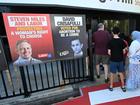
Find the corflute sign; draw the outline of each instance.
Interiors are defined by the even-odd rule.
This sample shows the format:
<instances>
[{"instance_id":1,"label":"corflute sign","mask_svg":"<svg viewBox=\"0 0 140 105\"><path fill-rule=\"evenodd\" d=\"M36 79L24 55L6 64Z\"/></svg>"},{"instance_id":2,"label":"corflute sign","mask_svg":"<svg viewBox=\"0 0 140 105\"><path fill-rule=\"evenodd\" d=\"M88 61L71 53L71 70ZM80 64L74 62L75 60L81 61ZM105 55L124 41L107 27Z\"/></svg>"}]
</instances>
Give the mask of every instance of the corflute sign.
<instances>
[{"instance_id":1,"label":"corflute sign","mask_svg":"<svg viewBox=\"0 0 140 105\"><path fill-rule=\"evenodd\" d=\"M102 10L107 10L118 11L125 12L136 13L140 13L140 0L87 0L89 1L85 0L69 0L71 1L65 0L45 0L47 1L41 0L23 0L25 1L21 0L0 0L0 4L3 5L10 5L11 3L16 5L20 4L20 5L22 4L27 5L25 4L35 5L33 4L38 5L52 5L56 6L56 5L60 7L61 6L63 6L78 7L83 8L92 8Z\"/></svg>"},{"instance_id":2,"label":"corflute sign","mask_svg":"<svg viewBox=\"0 0 140 105\"><path fill-rule=\"evenodd\" d=\"M56 14L33 14L13 13L3 13L3 16L6 30L11 53L14 65L26 65L31 64L40 63L43 61L61 59L71 59L86 56L87 43L86 36L86 27L85 17L84 15L80 15Z\"/></svg>"}]
</instances>

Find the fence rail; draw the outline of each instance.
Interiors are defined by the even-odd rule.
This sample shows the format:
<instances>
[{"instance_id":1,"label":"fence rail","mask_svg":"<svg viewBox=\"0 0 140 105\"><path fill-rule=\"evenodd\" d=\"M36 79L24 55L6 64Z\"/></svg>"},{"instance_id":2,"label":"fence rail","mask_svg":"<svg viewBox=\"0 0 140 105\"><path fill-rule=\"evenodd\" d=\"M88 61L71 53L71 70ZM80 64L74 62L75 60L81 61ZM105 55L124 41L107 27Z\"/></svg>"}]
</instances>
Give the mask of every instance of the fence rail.
<instances>
[{"instance_id":1,"label":"fence rail","mask_svg":"<svg viewBox=\"0 0 140 105\"><path fill-rule=\"evenodd\" d=\"M80 59L65 60L50 62L39 64L25 66L15 67L11 64L9 65L9 69L4 71L0 71L0 99L1 99L18 96L21 95L25 95L25 97L26 97L32 94L30 93L41 91L58 87L66 85L72 84L83 81L88 79L86 73L87 73L86 69L87 67L85 58L78 58Z\"/></svg>"}]
</instances>

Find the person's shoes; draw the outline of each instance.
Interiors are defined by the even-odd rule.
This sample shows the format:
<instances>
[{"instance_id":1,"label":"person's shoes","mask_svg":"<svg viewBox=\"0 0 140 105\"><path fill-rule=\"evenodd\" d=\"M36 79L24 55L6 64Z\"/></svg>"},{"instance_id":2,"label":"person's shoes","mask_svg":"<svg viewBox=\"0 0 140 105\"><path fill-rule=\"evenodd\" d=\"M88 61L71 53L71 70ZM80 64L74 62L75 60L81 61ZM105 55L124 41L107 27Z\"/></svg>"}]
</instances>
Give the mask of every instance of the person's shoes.
<instances>
[{"instance_id":1,"label":"person's shoes","mask_svg":"<svg viewBox=\"0 0 140 105\"><path fill-rule=\"evenodd\" d=\"M108 87L109 91L113 91L113 87L109 87L111 86Z\"/></svg>"},{"instance_id":2,"label":"person's shoes","mask_svg":"<svg viewBox=\"0 0 140 105\"><path fill-rule=\"evenodd\" d=\"M109 78L107 78L106 80L105 78L105 83L108 83L109 82Z\"/></svg>"},{"instance_id":3,"label":"person's shoes","mask_svg":"<svg viewBox=\"0 0 140 105\"><path fill-rule=\"evenodd\" d=\"M125 92L126 92L126 88L125 87L121 87L122 91Z\"/></svg>"},{"instance_id":4,"label":"person's shoes","mask_svg":"<svg viewBox=\"0 0 140 105\"><path fill-rule=\"evenodd\" d=\"M100 75L97 75L97 78L100 78Z\"/></svg>"}]
</instances>

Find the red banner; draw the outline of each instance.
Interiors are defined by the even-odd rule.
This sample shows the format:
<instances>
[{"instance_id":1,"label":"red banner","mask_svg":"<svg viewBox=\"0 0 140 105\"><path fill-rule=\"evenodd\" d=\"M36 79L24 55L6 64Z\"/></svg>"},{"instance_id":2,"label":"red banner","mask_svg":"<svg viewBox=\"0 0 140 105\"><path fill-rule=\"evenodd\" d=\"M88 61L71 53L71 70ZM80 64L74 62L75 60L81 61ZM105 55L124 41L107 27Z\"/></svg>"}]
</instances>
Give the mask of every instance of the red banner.
<instances>
[{"instance_id":1,"label":"red banner","mask_svg":"<svg viewBox=\"0 0 140 105\"><path fill-rule=\"evenodd\" d=\"M26 49L27 51L28 47L22 48L24 49L18 48L18 43L24 42L25 40L26 46L28 42L29 43L31 48L30 49L32 50L30 50L32 58L38 59L42 61L43 60L55 59L54 58L54 50L53 46L52 33L50 21L50 18L48 14L31 14L13 13L3 13L3 16L6 30L8 38L8 42L9 42L11 53L13 61L15 61L20 58L18 57L21 56L20 52L24 53L25 57L23 58L27 58L27 53ZM20 45L20 46L21 47L24 44ZM26 53L25 55L25 51Z\"/></svg>"}]
</instances>

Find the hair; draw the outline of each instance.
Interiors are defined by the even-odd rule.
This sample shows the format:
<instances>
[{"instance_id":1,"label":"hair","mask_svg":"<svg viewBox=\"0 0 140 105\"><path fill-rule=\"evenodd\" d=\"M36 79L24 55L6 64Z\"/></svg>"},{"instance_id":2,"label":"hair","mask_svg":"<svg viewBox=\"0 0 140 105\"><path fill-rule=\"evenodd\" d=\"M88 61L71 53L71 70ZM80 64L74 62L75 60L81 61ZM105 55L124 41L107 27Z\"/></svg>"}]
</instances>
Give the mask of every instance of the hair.
<instances>
[{"instance_id":1,"label":"hair","mask_svg":"<svg viewBox=\"0 0 140 105\"><path fill-rule=\"evenodd\" d=\"M105 25L103 23L99 23L98 26L98 28L101 28Z\"/></svg>"},{"instance_id":2,"label":"hair","mask_svg":"<svg viewBox=\"0 0 140 105\"><path fill-rule=\"evenodd\" d=\"M120 32L120 31L119 27L113 27L113 31L112 29L113 34L119 34Z\"/></svg>"},{"instance_id":3,"label":"hair","mask_svg":"<svg viewBox=\"0 0 140 105\"><path fill-rule=\"evenodd\" d=\"M16 43L16 49L18 46L19 45L24 42L26 42L30 44L27 40L18 40Z\"/></svg>"},{"instance_id":4,"label":"hair","mask_svg":"<svg viewBox=\"0 0 140 105\"><path fill-rule=\"evenodd\" d=\"M82 43L80 39L76 38L77 39L72 39L71 42L72 44L72 41L78 40L81 44Z\"/></svg>"},{"instance_id":5,"label":"hair","mask_svg":"<svg viewBox=\"0 0 140 105\"><path fill-rule=\"evenodd\" d=\"M123 33L120 33L119 36L121 39L126 40L127 40L127 36Z\"/></svg>"}]
</instances>

